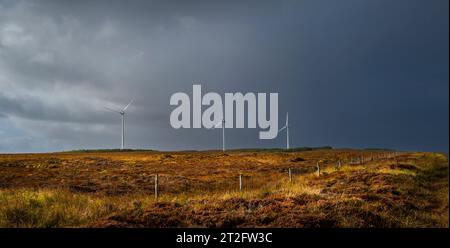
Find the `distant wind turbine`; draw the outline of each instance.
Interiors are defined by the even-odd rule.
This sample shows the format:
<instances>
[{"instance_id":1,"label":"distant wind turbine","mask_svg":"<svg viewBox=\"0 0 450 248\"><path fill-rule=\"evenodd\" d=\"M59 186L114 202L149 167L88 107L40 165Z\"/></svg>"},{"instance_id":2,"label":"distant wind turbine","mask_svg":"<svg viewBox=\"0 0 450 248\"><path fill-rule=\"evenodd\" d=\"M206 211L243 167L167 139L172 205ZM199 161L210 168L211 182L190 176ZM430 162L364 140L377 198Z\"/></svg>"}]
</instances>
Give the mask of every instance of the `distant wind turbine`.
<instances>
[{"instance_id":1,"label":"distant wind turbine","mask_svg":"<svg viewBox=\"0 0 450 248\"><path fill-rule=\"evenodd\" d=\"M223 118L221 122L219 122L211 128L209 129L214 129L222 127L222 149L224 153L225 151L225 118L224 120Z\"/></svg>"},{"instance_id":2,"label":"distant wind turbine","mask_svg":"<svg viewBox=\"0 0 450 248\"><path fill-rule=\"evenodd\" d=\"M125 144L125 112L130 105L131 105L134 100L134 98L121 110L116 110L111 108L105 107L104 108L110 111L120 114L122 118L122 122L121 137L121 148L123 151Z\"/></svg>"},{"instance_id":3,"label":"distant wind turbine","mask_svg":"<svg viewBox=\"0 0 450 248\"><path fill-rule=\"evenodd\" d=\"M286 149L289 149L290 148L289 143L289 126L288 115L288 111L286 114L286 121L285 126L284 126L277 132L280 132L284 130L285 128L286 130Z\"/></svg>"}]
</instances>

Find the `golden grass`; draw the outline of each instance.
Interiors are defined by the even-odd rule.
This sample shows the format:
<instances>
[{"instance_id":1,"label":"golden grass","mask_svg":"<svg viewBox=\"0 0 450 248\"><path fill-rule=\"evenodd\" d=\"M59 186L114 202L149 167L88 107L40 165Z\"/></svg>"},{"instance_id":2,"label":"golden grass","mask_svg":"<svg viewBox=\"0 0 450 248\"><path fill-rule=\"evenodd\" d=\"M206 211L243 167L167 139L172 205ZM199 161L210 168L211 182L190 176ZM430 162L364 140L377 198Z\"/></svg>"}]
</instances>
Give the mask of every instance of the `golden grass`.
<instances>
[{"instance_id":1,"label":"golden grass","mask_svg":"<svg viewBox=\"0 0 450 248\"><path fill-rule=\"evenodd\" d=\"M106 204L98 199L79 194L73 194L66 192L54 190L40 190L36 191L24 190L1 190L0 195L0 226L7 227L38 227L77 226L85 224L98 218L102 217L104 213L114 210L110 204Z\"/></svg>"},{"instance_id":2,"label":"golden grass","mask_svg":"<svg viewBox=\"0 0 450 248\"><path fill-rule=\"evenodd\" d=\"M0 155L0 186L0 227L79 227L83 226L166 227L257 227L264 226L287 227L448 227L448 159L441 154L427 153L402 153L395 159L376 159L361 165L344 164L339 170L335 166L337 159L348 161L351 157L371 153L351 150L328 150L290 153L276 152L255 153L249 152L235 152L227 154L202 152L190 153L78 153L24 155ZM161 174L161 190L159 199L153 198L153 173ZM239 173L244 173L244 191L238 191L238 177ZM294 173L290 182L287 173L287 167L305 171L300 174ZM315 172L315 163L321 160L321 176Z\"/></svg>"}]
</instances>

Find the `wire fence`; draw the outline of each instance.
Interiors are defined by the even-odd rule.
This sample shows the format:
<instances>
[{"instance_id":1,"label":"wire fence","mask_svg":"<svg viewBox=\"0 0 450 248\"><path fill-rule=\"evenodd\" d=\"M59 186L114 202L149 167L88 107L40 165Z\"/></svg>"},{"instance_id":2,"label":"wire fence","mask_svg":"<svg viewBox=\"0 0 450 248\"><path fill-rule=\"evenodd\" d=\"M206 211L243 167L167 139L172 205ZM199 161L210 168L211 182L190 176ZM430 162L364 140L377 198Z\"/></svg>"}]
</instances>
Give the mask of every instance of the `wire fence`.
<instances>
[{"instance_id":1,"label":"wire fence","mask_svg":"<svg viewBox=\"0 0 450 248\"><path fill-rule=\"evenodd\" d=\"M345 166L365 165L370 162L374 162L393 159L395 163L398 163L398 154L395 152L391 153L379 153L368 156L355 156L345 159L336 159L335 161L323 163L318 159L315 164L292 166L284 168L278 168L269 171L254 173L250 171L238 173L234 175L218 178L214 181L207 180L203 180L196 178L189 178L165 174L158 174L154 175L153 183L154 195L156 199L163 194L191 193L198 192L233 192L259 190L266 188L280 188L283 182L290 182L299 176L304 175L310 175L314 173L319 176L324 170L332 168L335 170L339 170Z\"/></svg>"}]
</instances>

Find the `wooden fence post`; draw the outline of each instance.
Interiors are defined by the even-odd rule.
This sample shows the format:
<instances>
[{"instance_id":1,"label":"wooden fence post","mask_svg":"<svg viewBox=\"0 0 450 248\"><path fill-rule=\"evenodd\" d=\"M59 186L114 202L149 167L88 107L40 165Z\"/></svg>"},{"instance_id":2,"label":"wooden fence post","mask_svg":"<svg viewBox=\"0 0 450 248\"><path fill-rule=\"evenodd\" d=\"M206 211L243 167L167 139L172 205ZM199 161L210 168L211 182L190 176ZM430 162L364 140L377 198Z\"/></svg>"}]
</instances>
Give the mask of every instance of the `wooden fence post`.
<instances>
[{"instance_id":1,"label":"wooden fence post","mask_svg":"<svg viewBox=\"0 0 450 248\"><path fill-rule=\"evenodd\" d=\"M316 164L317 169L317 173L319 177L320 175L320 166L318 161Z\"/></svg>"},{"instance_id":2,"label":"wooden fence post","mask_svg":"<svg viewBox=\"0 0 450 248\"><path fill-rule=\"evenodd\" d=\"M291 168L288 169L289 178L289 182L292 182L292 175Z\"/></svg>"},{"instance_id":3,"label":"wooden fence post","mask_svg":"<svg viewBox=\"0 0 450 248\"><path fill-rule=\"evenodd\" d=\"M155 177L155 183L154 187L155 193L155 199L159 198L158 197L158 174L156 174Z\"/></svg>"},{"instance_id":4,"label":"wooden fence post","mask_svg":"<svg viewBox=\"0 0 450 248\"><path fill-rule=\"evenodd\" d=\"M243 183L243 176L241 173L239 176L239 190L242 191Z\"/></svg>"}]
</instances>

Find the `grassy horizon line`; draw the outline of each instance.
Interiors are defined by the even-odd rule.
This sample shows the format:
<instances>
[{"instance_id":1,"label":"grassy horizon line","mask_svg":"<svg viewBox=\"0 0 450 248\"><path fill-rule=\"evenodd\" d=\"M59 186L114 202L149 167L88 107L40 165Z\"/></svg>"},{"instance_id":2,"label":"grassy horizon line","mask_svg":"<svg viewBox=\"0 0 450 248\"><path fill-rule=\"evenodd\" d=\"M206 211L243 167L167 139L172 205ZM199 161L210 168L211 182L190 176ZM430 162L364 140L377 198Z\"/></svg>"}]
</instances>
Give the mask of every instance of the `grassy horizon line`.
<instances>
[{"instance_id":1,"label":"grassy horizon line","mask_svg":"<svg viewBox=\"0 0 450 248\"><path fill-rule=\"evenodd\" d=\"M221 152L221 149L209 149L201 150L203 149L195 150L196 149L188 150L163 150L136 148L129 148L125 149L115 148L95 148L93 149L79 149L58 151L36 152L28 152L6 153L0 153L4 155L11 154L35 154L58 153L77 153L75 152L84 153L103 153L111 152L115 153L126 152ZM345 149L351 150L372 151L400 151L395 149L389 148L354 148L344 147L320 146L303 146L299 147L293 147L289 149L272 147L273 148L239 148L227 149L226 152L296 152L309 151L322 150Z\"/></svg>"}]
</instances>

